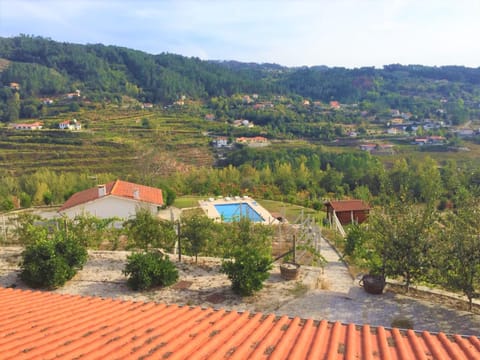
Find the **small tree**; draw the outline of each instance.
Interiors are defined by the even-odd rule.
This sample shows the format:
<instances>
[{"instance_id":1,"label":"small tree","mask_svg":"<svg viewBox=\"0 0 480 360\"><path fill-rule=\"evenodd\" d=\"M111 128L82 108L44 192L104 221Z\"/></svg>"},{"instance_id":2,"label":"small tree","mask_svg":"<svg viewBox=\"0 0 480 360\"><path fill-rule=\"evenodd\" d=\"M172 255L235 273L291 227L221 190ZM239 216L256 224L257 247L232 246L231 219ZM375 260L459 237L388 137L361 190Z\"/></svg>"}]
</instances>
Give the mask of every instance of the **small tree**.
<instances>
[{"instance_id":1,"label":"small tree","mask_svg":"<svg viewBox=\"0 0 480 360\"><path fill-rule=\"evenodd\" d=\"M17 225L15 229L15 233L21 245L27 246L41 240L47 240L48 238L49 232L47 227L38 225L39 221L46 221L39 216L28 212L24 212L19 214L16 220L17 221Z\"/></svg>"},{"instance_id":2,"label":"small tree","mask_svg":"<svg viewBox=\"0 0 480 360\"><path fill-rule=\"evenodd\" d=\"M205 247L207 241L210 237L212 233L213 227L213 220L204 215L195 214L195 215L188 217L182 218L181 225L181 235L186 241L188 245L188 249L191 253L195 255L195 261L197 264L197 259L198 255Z\"/></svg>"},{"instance_id":3,"label":"small tree","mask_svg":"<svg viewBox=\"0 0 480 360\"><path fill-rule=\"evenodd\" d=\"M30 286L36 288L47 288L51 289L61 287L76 274L78 270L82 268L87 259L87 251L81 244L69 237L62 231L56 231L51 239L42 239L34 243L28 244L22 254L21 271L20 275L21 279Z\"/></svg>"},{"instance_id":4,"label":"small tree","mask_svg":"<svg viewBox=\"0 0 480 360\"><path fill-rule=\"evenodd\" d=\"M222 261L221 271L226 274L232 283L232 290L236 293L242 296L248 296L263 288L263 283L269 276L269 272L272 268L271 245L271 241L267 234L271 234L271 229L262 225L256 226L247 218L243 218L238 222L234 223L233 226L235 240L226 255L229 259Z\"/></svg>"},{"instance_id":5,"label":"small tree","mask_svg":"<svg viewBox=\"0 0 480 360\"><path fill-rule=\"evenodd\" d=\"M168 286L174 283L178 280L178 271L173 263L172 263L167 256L157 252L147 252L145 253L134 253L128 256L126 266L123 272L128 278L127 282L128 286L134 290L143 290L158 286Z\"/></svg>"},{"instance_id":6,"label":"small tree","mask_svg":"<svg viewBox=\"0 0 480 360\"><path fill-rule=\"evenodd\" d=\"M107 234L109 229L113 228L112 225L117 219L113 217L104 219L98 218L90 214L86 213L81 215L76 216L73 220L65 219L64 220L67 231L79 242L84 246L90 248L98 248L104 238Z\"/></svg>"},{"instance_id":7,"label":"small tree","mask_svg":"<svg viewBox=\"0 0 480 360\"><path fill-rule=\"evenodd\" d=\"M173 249L176 235L172 223L168 221L161 220L153 216L148 209L138 208L135 218L128 220L123 224L128 233L129 241L131 247L135 247L147 250L152 247L158 248L159 247L164 248L169 250Z\"/></svg>"},{"instance_id":8,"label":"small tree","mask_svg":"<svg viewBox=\"0 0 480 360\"><path fill-rule=\"evenodd\" d=\"M350 256L354 255L356 249L361 248L365 240L365 232L362 227L358 224L353 224L349 229L346 239L345 248L344 250L346 255Z\"/></svg>"},{"instance_id":9,"label":"small tree","mask_svg":"<svg viewBox=\"0 0 480 360\"><path fill-rule=\"evenodd\" d=\"M433 203L426 204L416 204L401 200L397 200L386 206L382 210L375 213L369 218L368 234L370 238L371 244L376 253L373 257L374 260L380 259L381 263L373 262L374 272L379 272L385 276L403 276L408 293L410 284L415 280L425 276L431 263L431 250L433 242L433 236L435 229L436 213Z\"/></svg>"},{"instance_id":10,"label":"small tree","mask_svg":"<svg viewBox=\"0 0 480 360\"><path fill-rule=\"evenodd\" d=\"M469 308L471 311L473 298L478 297L476 290L479 286L480 272L480 224L478 221L478 216L480 212L480 206L477 199L470 197L459 203L457 209L448 215L443 235L437 244L436 249L437 268L440 274L440 282L450 288L462 291L469 300Z\"/></svg>"},{"instance_id":11,"label":"small tree","mask_svg":"<svg viewBox=\"0 0 480 360\"><path fill-rule=\"evenodd\" d=\"M272 267L272 261L271 257L263 255L254 248L248 246L244 248L235 250L233 254L233 260L227 260L222 263L221 271L226 274L232 283L232 290L236 293L242 296L250 296L255 292L263 288L263 283L269 276L269 272Z\"/></svg>"}]
</instances>

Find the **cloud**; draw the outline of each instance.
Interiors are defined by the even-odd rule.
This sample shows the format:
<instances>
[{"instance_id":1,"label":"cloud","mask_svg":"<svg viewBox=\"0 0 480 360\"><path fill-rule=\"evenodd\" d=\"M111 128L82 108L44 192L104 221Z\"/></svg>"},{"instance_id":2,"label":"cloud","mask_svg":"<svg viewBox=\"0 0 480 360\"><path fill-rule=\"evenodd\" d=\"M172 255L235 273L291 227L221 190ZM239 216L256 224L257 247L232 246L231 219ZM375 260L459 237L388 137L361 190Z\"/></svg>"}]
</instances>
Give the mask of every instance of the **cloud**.
<instances>
[{"instance_id":1,"label":"cloud","mask_svg":"<svg viewBox=\"0 0 480 360\"><path fill-rule=\"evenodd\" d=\"M433 64L451 63L480 65L480 55L470 39L480 32L480 23L477 19L480 9L479 0L389 0L223 0L137 0L78 0L74 1L52 0L0 0L0 36L12 36L21 33L50 37L55 40L85 43L102 43L129 47L153 53L169 52L206 59L232 59L244 61L271 62L287 65L367 66L398 62Z\"/></svg>"}]
</instances>

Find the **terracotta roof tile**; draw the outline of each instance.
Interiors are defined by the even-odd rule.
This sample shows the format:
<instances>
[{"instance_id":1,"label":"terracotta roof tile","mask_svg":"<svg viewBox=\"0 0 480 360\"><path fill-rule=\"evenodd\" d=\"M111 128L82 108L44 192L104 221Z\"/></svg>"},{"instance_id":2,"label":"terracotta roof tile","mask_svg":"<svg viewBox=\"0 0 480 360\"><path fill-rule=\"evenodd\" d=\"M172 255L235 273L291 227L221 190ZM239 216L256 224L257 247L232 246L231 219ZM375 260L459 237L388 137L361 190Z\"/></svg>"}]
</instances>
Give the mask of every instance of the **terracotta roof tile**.
<instances>
[{"instance_id":1,"label":"terracotta roof tile","mask_svg":"<svg viewBox=\"0 0 480 360\"><path fill-rule=\"evenodd\" d=\"M105 196L111 195L131 199L139 198L135 199L142 202L163 205L163 199L162 190L157 188L142 185L120 180L116 180L105 184ZM100 197L98 187L93 187L73 194L62 206L59 210L60 212L67 209L89 202L96 200Z\"/></svg>"},{"instance_id":2,"label":"terracotta roof tile","mask_svg":"<svg viewBox=\"0 0 480 360\"><path fill-rule=\"evenodd\" d=\"M346 324L270 315L182 306L65 295L46 292L0 288L0 352L2 359L32 359L71 358L102 359L110 358L123 359L283 359L453 359L480 359L480 339L474 336L466 337L458 335L448 336L442 333L433 333Z\"/></svg>"},{"instance_id":3,"label":"terracotta roof tile","mask_svg":"<svg viewBox=\"0 0 480 360\"><path fill-rule=\"evenodd\" d=\"M345 211L349 211L368 210L371 208L361 200L339 200L337 201L329 201L325 203L325 205L329 205L333 207L334 210L338 212Z\"/></svg>"}]
</instances>

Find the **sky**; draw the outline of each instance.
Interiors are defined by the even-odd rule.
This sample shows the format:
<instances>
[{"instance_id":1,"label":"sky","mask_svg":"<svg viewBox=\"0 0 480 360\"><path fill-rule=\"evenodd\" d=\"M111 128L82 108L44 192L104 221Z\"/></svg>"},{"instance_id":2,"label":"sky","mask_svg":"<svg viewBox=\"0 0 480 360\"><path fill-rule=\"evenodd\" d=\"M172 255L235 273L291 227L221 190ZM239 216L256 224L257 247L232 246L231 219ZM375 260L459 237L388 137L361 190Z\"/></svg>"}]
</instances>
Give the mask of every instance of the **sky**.
<instances>
[{"instance_id":1,"label":"sky","mask_svg":"<svg viewBox=\"0 0 480 360\"><path fill-rule=\"evenodd\" d=\"M46 37L56 41L89 44L116 45L144 51L151 54L170 53L196 57L206 60L235 60L245 62L274 63L286 66L307 66L322 65L352 68L367 66L381 67L388 64L417 64L433 66L452 65L480 67L480 0L195 0L0 0L0 37L10 37L22 34Z\"/></svg>"}]
</instances>

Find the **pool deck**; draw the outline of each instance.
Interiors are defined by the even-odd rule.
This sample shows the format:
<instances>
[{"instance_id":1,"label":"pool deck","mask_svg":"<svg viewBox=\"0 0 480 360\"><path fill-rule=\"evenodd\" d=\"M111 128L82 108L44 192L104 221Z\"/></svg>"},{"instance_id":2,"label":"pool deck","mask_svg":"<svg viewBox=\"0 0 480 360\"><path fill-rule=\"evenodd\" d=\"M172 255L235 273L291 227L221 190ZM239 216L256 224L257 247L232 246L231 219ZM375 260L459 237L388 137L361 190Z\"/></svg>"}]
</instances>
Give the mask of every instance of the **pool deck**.
<instances>
[{"instance_id":1,"label":"pool deck","mask_svg":"<svg viewBox=\"0 0 480 360\"><path fill-rule=\"evenodd\" d=\"M246 203L260 215L264 220L263 222L256 222L258 223L262 223L266 225L278 224L280 222L275 218L265 209L253 199L249 197L241 196L236 196L234 197L210 198L206 200L199 200L199 205L207 215L209 218L213 218L217 222L221 222L221 216L215 207L215 205L230 204Z\"/></svg>"}]
</instances>

